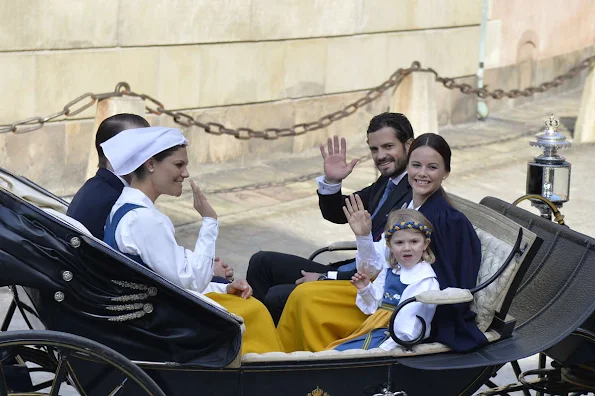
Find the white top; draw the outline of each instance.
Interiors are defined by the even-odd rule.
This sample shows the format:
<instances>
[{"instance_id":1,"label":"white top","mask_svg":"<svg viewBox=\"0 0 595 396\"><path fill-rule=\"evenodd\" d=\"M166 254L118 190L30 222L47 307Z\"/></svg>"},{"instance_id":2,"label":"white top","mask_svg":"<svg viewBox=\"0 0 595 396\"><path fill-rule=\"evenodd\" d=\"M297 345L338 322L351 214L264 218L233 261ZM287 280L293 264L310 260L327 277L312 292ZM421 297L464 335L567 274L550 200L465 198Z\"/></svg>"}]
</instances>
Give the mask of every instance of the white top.
<instances>
[{"instance_id":1,"label":"white top","mask_svg":"<svg viewBox=\"0 0 595 396\"><path fill-rule=\"evenodd\" d=\"M201 293L217 292L226 294L226 284L212 283L216 239L218 235L218 221L205 216L193 251L178 245L175 239L175 232L173 224L169 218L158 210L150 199L140 190L125 186L122 193L114 205L110 213L110 220L118 208L127 203L140 205L145 207L128 212L121 220L116 229L115 240L118 248L121 252L140 256L143 262L151 269L169 281L185 289Z\"/></svg>"},{"instance_id":2,"label":"white top","mask_svg":"<svg viewBox=\"0 0 595 396\"><path fill-rule=\"evenodd\" d=\"M356 304L364 314L372 315L382 303L387 270L399 275L401 282L407 285L400 298L401 302L422 292L429 290L440 290L436 275L429 263L423 261L410 268L403 267L398 270L389 266L385 259L382 270L374 281L364 288L357 291ZM415 339L421 333L421 322L416 318L417 314L426 321L426 331L424 338L430 337L431 324L437 305L415 302L407 305L399 312L395 321L394 329L395 333L400 339L407 340ZM390 338L380 345L380 349L389 350L399 346ZM371 250L370 245L366 249Z\"/></svg>"}]
</instances>

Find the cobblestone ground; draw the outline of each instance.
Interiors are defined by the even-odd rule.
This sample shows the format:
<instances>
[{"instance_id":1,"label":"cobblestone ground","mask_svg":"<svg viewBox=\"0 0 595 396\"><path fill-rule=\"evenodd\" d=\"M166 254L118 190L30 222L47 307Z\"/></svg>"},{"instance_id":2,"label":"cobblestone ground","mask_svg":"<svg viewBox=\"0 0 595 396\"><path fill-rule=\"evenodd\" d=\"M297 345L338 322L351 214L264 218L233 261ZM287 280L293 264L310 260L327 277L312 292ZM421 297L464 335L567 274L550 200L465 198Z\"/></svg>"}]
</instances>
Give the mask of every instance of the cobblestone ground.
<instances>
[{"instance_id":1,"label":"cobblestone ground","mask_svg":"<svg viewBox=\"0 0 595 396\"><path fill-rule=\"evenodd\" d=\"M445 127L440 132L453 148L452 172L445 185L447 191L477 202L485 196L494 196L510 202L525 193L526 162L539 154L539 150L528 145L533 135L543 129L543 120L552 112L561 119L563 126L559 129L571 137L578 112L581 91L573 91L558 96L492 115L488 121ZM244 276L250 256L260 250L272 250L306 256L318 248L337 240L352 239L351 231L347 225L335 225L323 220L319 212L316 194L316 181L311 180L253 190L209 194L208 198L218 212L220 221L220 234L216 253L235 268L237 276ZM318 149L288 158L275 157L268 161L242 165L232 164L203 166L194 177L205 191L263 182L281 182L285 179L322 171L322 162ZM572 164L571 200L562 209L570 228L589 235L595 235L595 217L592 213L594 176L591 170L595 168L594 145L573 143L573 147L562 152ZM158 206L171 217L176 225L178 242L190 248L194 246L200 223L199 217L192 207L192 197L186 192L181 198L161 198ZM355 191L374 181L377 176L372 161L364 161L357 165L354 171L344 183L344 191ZM503 368L494 381L500 384L514 382L514 376L511 369ZM348 147L348 156L360 157L368 154L367 146ZM521 362L523 369L536 368L537 357L530 357ZM0 291L0 316L6 308L8 297L5 291ZM321 261L337 260L349 254L321 256ZM23 322L17 321L14 327L23 329Z\"/></svg>"}]
</instances>

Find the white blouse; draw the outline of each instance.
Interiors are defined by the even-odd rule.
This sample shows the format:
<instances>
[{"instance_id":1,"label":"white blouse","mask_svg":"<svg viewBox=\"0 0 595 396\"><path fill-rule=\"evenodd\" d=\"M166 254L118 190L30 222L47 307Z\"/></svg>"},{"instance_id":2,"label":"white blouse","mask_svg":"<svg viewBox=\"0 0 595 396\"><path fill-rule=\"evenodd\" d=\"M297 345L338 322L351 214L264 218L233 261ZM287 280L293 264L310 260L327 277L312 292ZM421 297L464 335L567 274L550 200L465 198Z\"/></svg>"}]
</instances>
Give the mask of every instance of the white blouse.
<instances>
[{"instance_id":1,"label":"white blouse","mask_svg":"<svg viewBox=\"0 0 595 396\"><path fill-rule=\"evenodd\" d=\"M185 289L201 293L217 292L226 294L226 284L212 283L216 239L218 235L218 220L205 216L193 251L178 245L175 239L175 229L169 217L160 212L143 192L135 188L125 187L110 213L110 220L120 207L126 203L136 204L145 207L133 210L124 215L116 229L115 240L119 250L124 253L140 256L143 262L151 269L169 281Z\"/></svg>"},{"instance_id":2,"label":"white blouse","mask_svg":"<svg viewBox=\"0 0 595 396\"><path fill-rule=\"evenodd\" d=\"M382 302L387 271L400 275L401 282L407 285L400 298L401 302L426 290L440 290L436 275L430 264L423 261L410 268L403 267L398 270L389 266L385 259L382 270L373 282L364 288L359 290L356 299L356 304L362 312L368 315L374 314ZM398 313L394 326L395 333L401 340L414 340L421 332L421 322L415 317L418 315L423 318L426 323L426 330L424 338L429 337L431 330L431 324L437 305L415 302L407 305ZM390 337L380 345L380 349L390 350L398 346ZM371 242L369 240L365 251L369 252L373 250L370 246ZM388 251L383 238L382 240L384 252ZM376 253L376 258L384 256ZM358 242L358 254L360 248Z\"/></svg>"},{"instance_id":3,"label":"white blouse","mask_svg":"<svg viewBox=\"0 0 595 396\"><path fill-rule=\"evenodd\" d=\"M378 242L374 242L371 232L368 236L356 236L356 240L357 250L355 260L357 269L372 278L378 274L384 267L388 259L387 252L388 251L383 233Z\"/></svg>"}]
</instances>

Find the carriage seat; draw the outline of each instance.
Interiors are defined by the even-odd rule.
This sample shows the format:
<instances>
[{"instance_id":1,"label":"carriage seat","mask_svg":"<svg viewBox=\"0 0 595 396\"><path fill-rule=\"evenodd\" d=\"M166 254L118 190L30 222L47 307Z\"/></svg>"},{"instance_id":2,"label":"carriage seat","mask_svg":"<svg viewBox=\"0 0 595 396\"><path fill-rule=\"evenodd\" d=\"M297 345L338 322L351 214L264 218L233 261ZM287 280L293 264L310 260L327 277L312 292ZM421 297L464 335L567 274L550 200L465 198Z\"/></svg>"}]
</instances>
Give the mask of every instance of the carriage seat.
<instances>
[{"instance_id":1,"label":"carriage seat","mask_svg":"<svg viewBox=\"0 0 595 396\"><path fill-rule=\"evenodd\" d=\"M513 320L506 315L519 281L532 259L531 248L537 238L535 234L523 228L523 235L521 243L522 253L516 254L503 272L488 286L474 294L471 303L471 309L477 314L476 323L490 343L509 335L500 330L500 323ZM477 284L482 284L493 276L507 260L516 242L519 226L514 222L486 207L455 196L448 195L453 205L467 216L474 226L481 243L482 253L482 260L478 274ZM331 359L356 359L365 356L381 356L400 357L448 352L450 348L438 342L416 344L409 350L400 346L388 352L378 348L367 350L326 351L316 352L299 351L290 353L277 352L261 354L245 354L242 359L242 363L254 363L270 361L315 361ZM454 289L454 293L442 292L437 298L444 301L454 298L462 302L470 301L469 293L460 293L461 289ZM346 243L341 243L343 249Z\"/></svg>"}]
</instances>

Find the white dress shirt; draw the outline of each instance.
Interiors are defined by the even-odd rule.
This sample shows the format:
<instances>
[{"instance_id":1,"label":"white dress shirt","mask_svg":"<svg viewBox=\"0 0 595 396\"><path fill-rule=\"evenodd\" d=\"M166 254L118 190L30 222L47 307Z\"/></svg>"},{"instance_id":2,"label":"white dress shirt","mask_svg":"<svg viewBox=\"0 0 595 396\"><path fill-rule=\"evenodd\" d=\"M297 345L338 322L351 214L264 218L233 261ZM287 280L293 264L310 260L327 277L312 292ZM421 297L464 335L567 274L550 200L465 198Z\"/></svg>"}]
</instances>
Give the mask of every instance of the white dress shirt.
<instances>
[{"instance_id":1,"label":"white dress shirt","mask_svg":"<svg viewBox=\"0 0 595 396\"><path fill-rule=\"evenodd\" d=\"M117 210L125 203L136 204L145 207L133 210L124 215L116 229L115 240L120 251L124 253L140 256L143 262L151 269L173 283L185 289L200 293L206 293L213 292L226 293L226 284L212 283L216 239L218 235L218 221L205 216L193 251L178 245L175 239L175 232L173 224L169 218L158 210L150 199L140 190L126 186L109 214L111 219Z\"/></svg>"}]
</instances>

